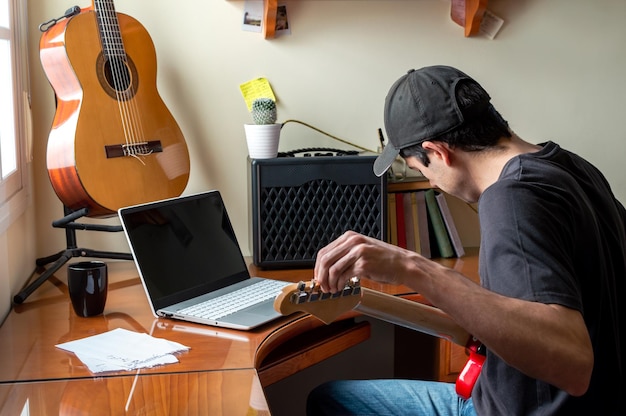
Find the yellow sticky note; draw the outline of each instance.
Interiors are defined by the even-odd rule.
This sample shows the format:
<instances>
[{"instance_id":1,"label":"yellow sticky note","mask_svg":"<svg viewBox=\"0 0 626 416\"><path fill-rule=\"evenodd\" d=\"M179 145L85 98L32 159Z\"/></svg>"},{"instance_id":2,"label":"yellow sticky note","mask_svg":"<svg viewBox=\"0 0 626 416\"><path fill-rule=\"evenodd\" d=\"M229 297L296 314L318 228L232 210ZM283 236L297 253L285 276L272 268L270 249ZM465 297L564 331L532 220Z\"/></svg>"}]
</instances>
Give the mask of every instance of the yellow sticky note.
<instances>
[{"instance_id":1,"label":"yellow sticky note","mask_svg":"<svg viewBox=\"0 0 626 416\"><path fill-rule=\"evenodd\" d=\"M251 107L255 99L260 98L270 98L276 102L276 99L272 89L267 79L261 77L248 81L244 83L240 84L240 89L249 111Z\"/></svg>"}]
</instances>

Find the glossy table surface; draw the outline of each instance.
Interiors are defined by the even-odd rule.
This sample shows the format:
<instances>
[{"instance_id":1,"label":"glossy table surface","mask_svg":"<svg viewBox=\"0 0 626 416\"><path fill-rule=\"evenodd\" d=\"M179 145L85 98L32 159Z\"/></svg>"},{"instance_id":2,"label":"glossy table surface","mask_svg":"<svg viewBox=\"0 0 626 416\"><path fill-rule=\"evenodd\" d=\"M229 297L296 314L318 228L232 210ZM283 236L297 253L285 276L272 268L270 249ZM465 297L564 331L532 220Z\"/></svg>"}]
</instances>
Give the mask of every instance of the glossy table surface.
<instances>
[{"instance_id":1,"label":"glossy table surface","mask_svg":"<svg viewBox=\"0 0 626 416\"><path fill-rule=\"evenodd\" d=\"M268 340L282 332L299 331L293 327L309 330L322 324L315 318L298 314L280 318L271 323L250 331L232 330L154 317L151 312L134 264L128 261L108 261L109 273L109 287L105 310L102 315L86 318L77 316L72 309L67 289L65 266L40 287L22 304L16 305L0 328L0 348L1 354L0 382L15 381L33 381L88 377L93 376L73 354L55 347L57 344L98 334L117 328L122 328L178 342L190 347L189 351L178 355L179 364L140 370L142 374L154 374L164 372L205 371L256 368L271 350ZM251 266L251 274L274 277L283 280L295 282L310 279L313 273L310 269L262 271ZM374 284L369 285L394 294L408 292L406 288Z\"/></svg>"},{"instance_id":2,"label":"glossy table surface","mask_svg":"<svg viewBox=\"0 0 626 416\"><path fill-rule=\"evenodd\" d=\"M0 408L15 411L28 399L32 409L55 408L67 404L79 410L86 390L94 393L89 402L110 402L103 414L121 414L130 407L134 410L125 414L173 414L172 405L180 410L195 405L202 414L255 414L268 412L261 386L270 384L369 338L369 327L363 323L355 324L351 314L329 327L310 315L296 313L250 331L231 330L153 317L135 266L131 261L107 261L109 268L109 288L104 314L83 319L75 314L70 303L66 281L66 267L61 268L22 303L14 307L0 328ZM189 347L189 351L177 354L178 363L134 371L92 374L74 354L57 348L57 344L102 333L117 328L122 328L178 342ZM313 270L260 270L251 265L250 274L295 282L312 279ZM361 281L364 286L391 294L415 297L408 288ZM451 267L463 269L463 259L444 260ZM301 338L311 333L314 344L306 344ZM55 411L41 411L34 414L59 414ZM250 413L250 403L254 403L254 411ZM293 347L289 341L298 339ZM468 269L476 268L472 261ZM221 407L218 412L212 406Z\"/></svg>"},{"instance_id":3,"label":"glossy table surface","mask_svg":"<svg viewBox=\"0 0 626 416\"><path fill-rule=\"evenodd\" d=\"M0 384L0 415L14 415L26 414L35 415L164 415L269 415L269 411L262 388L254 370L250 369L158 374L147 374L135 373L110 377L104 377L33 382L19 382Z\"/></svg>"},{"instance_id":4,"label":"glossy table surface","mask_svg":"<svg viewBox=\"0 0 626 416\"><path fill-rule=\"evenodd\" d=\"M354 325L348 320L333 334L335 343L318 338L300 359L298 349L291 348L288 342L310 332L319 338L315 330L322 330L322 338L331 332L319 320L304 314L294 314L250 331L232 330L153 317L135 266L131 261L107 261L109 272L108 294L104 314L83 319L75 314L70 303L66 281L66 265L60 269L27 298L25 302L14 307L0 328L0 414L20 414L24 406L33 414L81 414L84 409L90 414L260 414L269 413L261 385L259 374L266 383L272 383L369 338L369 328L363 325ZM178 363L139 370L92 374L73 353L56 348L57 344L102 333L117 328L122 328L178 342L191 348L188 352L177 354ZM251 266L251 274L272 277L295 282L312 278L312 270L263 271Z\"/></svg>"},{"instance_id":5,"label":"glossy table surface","mask_svg":"<svg viewBox=\"0 0 626 416\"><path fill-rule=\"evenodd\" d=\"M40 287L22 305L16 305L0 329L0 351L3 351L0 373L0 382L11 381L31 381L89 377L93 376L73 354L55 347L57 344L98 334L117 328L122 328L178 342L190 347L190 351L178 355L180 362L173 365L157 367L140 371L148 374L173 371L208 371L245 368L254 369L256 348L270 332L295 318L283 318L270 326L247 332L236 331L155 318L150 311L144 291L132 262L115 262L109 263L109 288L105 310L101 316L85 318L77 316L72 309L63 272L59 271Z\"/></svg>"}]
</instances>

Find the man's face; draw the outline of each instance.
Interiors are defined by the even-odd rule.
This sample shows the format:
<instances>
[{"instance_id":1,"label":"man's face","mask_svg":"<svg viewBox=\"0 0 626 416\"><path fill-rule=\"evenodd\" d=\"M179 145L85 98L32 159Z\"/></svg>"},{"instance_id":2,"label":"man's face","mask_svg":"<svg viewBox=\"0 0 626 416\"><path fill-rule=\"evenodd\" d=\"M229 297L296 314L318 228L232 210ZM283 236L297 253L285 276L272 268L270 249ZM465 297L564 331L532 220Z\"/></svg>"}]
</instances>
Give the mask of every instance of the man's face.
<instances>
[{"instance_id":1,"label":"man's face","mask_svg":"<svg viewBox=\"0 0 626 416\"><path fill-rule=\"evenodd\" d=\"M439 175L437 175L438 169L434 168L431 160L428 166L423 164L419 157L415 156L407 156L405 159L407 166L413 170L420 172L421 174L429 180L432 187L437 187L441 188L441 186L437 183L439 179Z\"/></svg>"},{"instance_id":2,"label":"man's face","mask_svg":"<svg viewBox=\"0 0 626 416\"><path fill-rule=\"evenodd\" d=\"M429 152L429 165L425 166L417 156L409 156L405 158L407 165L412 169L418 171L429 180L431 186L439 189L446 193L457 197L466 202L472 203L477 201L479 194L473 191L474 187L472 185L471 179L468 174L457 165L445 163L443 159L431 154L433 152Z\"/></svg>"}]
</instances>

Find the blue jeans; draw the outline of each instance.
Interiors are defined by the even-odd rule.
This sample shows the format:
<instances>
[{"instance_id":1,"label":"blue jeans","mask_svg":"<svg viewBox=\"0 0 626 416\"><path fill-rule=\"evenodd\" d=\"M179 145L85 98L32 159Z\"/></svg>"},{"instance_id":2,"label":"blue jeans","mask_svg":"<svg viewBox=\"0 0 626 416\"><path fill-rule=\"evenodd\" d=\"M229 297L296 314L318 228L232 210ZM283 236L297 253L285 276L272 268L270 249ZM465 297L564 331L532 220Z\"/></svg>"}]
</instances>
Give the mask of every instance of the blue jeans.
<instances>
[{"instance_id":1,"label":"blue jeans","mask_svg":"<svg viewBox=\"0 0 626 416\"><path fill-rule=\"evenodd\" d=\"M471 399L465 400L459 397L456 393L454 384L447 383L413 380L393 380L347 380L327 382L313 389L307 400L307 415L311 416L326 415L357 415L361 416L372 415L390 415L407 416L411 415L440 416L477 416Z\"/></svg>"}]
</instances>

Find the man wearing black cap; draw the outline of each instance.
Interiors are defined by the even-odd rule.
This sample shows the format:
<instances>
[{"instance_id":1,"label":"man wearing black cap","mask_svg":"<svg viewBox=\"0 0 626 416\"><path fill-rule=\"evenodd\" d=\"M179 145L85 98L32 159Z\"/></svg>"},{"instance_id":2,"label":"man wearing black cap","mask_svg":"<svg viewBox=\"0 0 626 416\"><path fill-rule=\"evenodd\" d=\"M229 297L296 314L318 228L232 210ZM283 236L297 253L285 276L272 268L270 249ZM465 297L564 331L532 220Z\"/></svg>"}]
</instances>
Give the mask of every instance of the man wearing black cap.
<instances>
[{"instance_id":1,"label":"man wearing black cap","mask_svg":"<svg viewBox=\"0 0 626 416\"><path fill-rule=\"evenodd\" d=\"M408 72L391 87L385 103L385 125L389 142L374 164L375 174L383 175L399 155L413 169L418 170L438 188L465 201L478 203L481 237L479 260L480 286L458 273L412 252L350 231L318 252L314 277L325 292L338 292L352 276L409 286L442 310L487 347L486 360L470 399L457 397L453 384L411 380L370 380L329 382L315 389L308 398L308 414L409 415L531 415L626 414L626 210L615 198L604 176L587 161L552 142L537 145L526 142L511 131L507 123L493 107L488 94L476 81L453 67L434 66Z\"/></svg>"}]
</instances>

